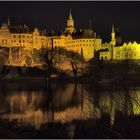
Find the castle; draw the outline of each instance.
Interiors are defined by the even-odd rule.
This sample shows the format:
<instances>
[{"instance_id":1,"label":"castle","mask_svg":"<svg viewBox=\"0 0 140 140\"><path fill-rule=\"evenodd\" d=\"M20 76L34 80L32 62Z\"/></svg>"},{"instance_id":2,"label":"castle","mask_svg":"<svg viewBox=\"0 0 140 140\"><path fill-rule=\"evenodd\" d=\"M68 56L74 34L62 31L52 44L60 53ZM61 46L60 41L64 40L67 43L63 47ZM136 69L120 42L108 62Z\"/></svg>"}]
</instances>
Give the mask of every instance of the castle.
<instances>
[{"instance_id":1,"label":"castle","mask_svg":"<svg viewBox=\"0 0 140 140\"><path fill-rule=\"evenodd\" d=\"M105 44L102 43L102 39L96 36L96 32L90 28L91 29L75 29L74 22L71 11L70 12L67 22L67 25L64 32L57 34L53 32L50 34L47 33L46 30L40 31L39 29L35 28L34 30L30 30L28 26L26 25L12 26L9 17L7 23L3 23L0 28L0 57L1 57L0 61L8 65L25 66L25 65L29 66L33 66L35 65L33 59L33 49L37 49L55 47L59 48L60 47L64 47L65 49L74 51L80 54L81 54L81 50L83 52L83 56L86 61L87 61L94 57L95 53L95 52L99 52L99 59L108 60L114 60L135 59L140 59L140 45L135 42L126 44L127 43L121 44L121 37L115 33L115 30L113 25L112 28L111 39L109 43L105 43Z\"/></svg>"},{"instance_id":2,"label":"castle","mask_svg":"<svg viewBox=\"0 0 140 140\"><path fill-rule=\"evenodd\" d=\"M102 50L101 51L99 50L100 51L99 56L100 60L116 60L114 61L119 60L139 60L140 58L140 44L138 44L135 40L134 42L130 42L126 43L127 42L122 43L121 41L121 37L120 34L116 34L115 31L114 26L112 26L111 41L105 45L107 46Z\"/></svg>"}]
</instances>

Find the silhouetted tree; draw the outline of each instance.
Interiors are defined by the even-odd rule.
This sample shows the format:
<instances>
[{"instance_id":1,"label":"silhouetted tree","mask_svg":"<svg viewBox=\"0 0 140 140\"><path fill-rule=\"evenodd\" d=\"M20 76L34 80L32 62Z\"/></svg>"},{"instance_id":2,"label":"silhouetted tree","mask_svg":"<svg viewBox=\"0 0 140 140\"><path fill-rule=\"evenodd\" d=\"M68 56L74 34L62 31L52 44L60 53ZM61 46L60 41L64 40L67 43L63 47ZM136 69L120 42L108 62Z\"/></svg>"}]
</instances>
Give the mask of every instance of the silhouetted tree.
<instances>
[{"instance_id":1,"label":"silhouetted tree","mask_svg":"<svg viewBox=\"0 0 140 140\"><path fill-rule=\"evenodd\" d=\"M50 78L54 71L55 73L58 69L57 66L61 60L62 57L66 57L67 53L67 50L66 49L61 47L57 48L58 47L51 47L53 48L49 48L41 49L41 50L39 54L40 57L43 64L44 69L47 71L47 77Z\"/></svg>"},{"instance_id":2,"label":"silhouetted tree","mask_svg":"<svg viewBox=\"0 0 140 140\"><path fill-rule=\"evenodd\" d=\"M73 72L75 79L76 81L77 77L78 71L79 70L83 71L83 63L84 61L83 56L75 52L71 51L67 52L69 53L69 57L71 58L71 64Z\"/></svg>"}]
</instances>

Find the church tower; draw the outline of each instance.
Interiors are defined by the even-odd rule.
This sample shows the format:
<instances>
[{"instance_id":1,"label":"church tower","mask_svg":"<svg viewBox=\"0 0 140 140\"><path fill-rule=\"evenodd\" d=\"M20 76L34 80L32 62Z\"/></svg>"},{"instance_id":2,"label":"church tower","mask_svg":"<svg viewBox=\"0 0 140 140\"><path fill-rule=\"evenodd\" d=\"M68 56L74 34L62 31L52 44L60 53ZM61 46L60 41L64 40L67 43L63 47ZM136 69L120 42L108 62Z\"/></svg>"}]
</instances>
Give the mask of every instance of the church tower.
<instances>
[{"instance_id":1,"label":"church tower","mask_svg":"<svg viewBox=\"0 0 140 140\"><path fill-rule=\"evenodd\" d=\"M66 31L70 33L71 35L73 33L74 29L74 21L71 13L71 9L70 11L69 18L68 17L67 24Z\"/></svg>"}]
</instances>

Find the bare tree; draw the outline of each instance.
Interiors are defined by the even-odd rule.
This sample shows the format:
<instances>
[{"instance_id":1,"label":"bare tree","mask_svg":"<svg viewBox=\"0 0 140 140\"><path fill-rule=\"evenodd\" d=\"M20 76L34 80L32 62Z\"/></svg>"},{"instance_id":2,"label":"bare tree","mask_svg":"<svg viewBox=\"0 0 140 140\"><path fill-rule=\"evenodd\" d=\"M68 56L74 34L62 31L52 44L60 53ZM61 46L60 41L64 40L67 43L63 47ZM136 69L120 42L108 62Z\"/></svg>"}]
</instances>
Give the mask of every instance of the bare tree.
<instances>
[{"instance_id":1,"label":"bare tree","mask_svg":"<svg viewBox=\"0 0 140 140\"><path fill-rule=\"evenodd\" d=\"M77 75L79 70L83 71L84 67L83 65L84 61L83 56L75 52L71 51L69 52L69 56L71 59L71 64L75 79L76 80L77 79Z\"/></svg>"}]
</instances>

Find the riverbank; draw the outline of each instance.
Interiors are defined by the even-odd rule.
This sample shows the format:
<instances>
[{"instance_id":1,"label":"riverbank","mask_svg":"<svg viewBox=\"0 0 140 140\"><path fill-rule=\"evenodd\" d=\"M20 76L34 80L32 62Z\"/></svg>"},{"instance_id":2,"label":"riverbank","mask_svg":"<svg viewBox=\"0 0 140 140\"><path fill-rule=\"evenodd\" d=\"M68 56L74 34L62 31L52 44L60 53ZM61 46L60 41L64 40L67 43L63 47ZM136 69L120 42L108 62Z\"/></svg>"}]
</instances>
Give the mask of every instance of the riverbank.
<instances>
[{"instance_id":1,"label":"riverbank","mask_svg":"<svg viewBox=\"0 0 140 140\"><path fill-rule=\"evenodd\" d=\"M0 76L0 82L12 82L16 83L20 82L27 83L31 82L32 83L40 83L38 82L44 83L48 83L46 82L53 83L60 83L64 84L67 83L71 83L88 84L105 86L116 85L125 85L140 86L140 73L138 72L124 73L123 70L120 70L120 72L117 72L118 70L118 68L116 68L116 73L114 74L112 73L115 72L115 68L113 67L113 69L111 73L108 71L102 72L91 70L93 71L82 74L78 74L76 78L75 78L73 73L72 71L67 73L60 71L62 72L55 70L53 74L52 72L51 78L48 79L47 76L47 71L44 70L39 68L33 67L19 67L9 66L5 66L1 69ZM113 66L115 66L117 65L113 64Z\"/></svg>"},{"instance_id":2,"label":"riverbank","mask_svg":"<svg viewBox=\"0 0 140 140\"><path fill-rule=\"evenodd\" d=\"M130 78L125 79L117 78L119 79L111 78L106 78L102 79L98 80L100 79L96 79L89 77L77 77L76 79L73 77L54 77L49 79L46 77L17 77L9 78L3 77L5 78L0 78L0 82L12 82L16 83L20 82L27 83L40 83L38 82L45 83L49 82L52 83L60 83L64 84L69 83L86 84L98 85L102 85L106 86L111 85L131 85L140 86L140 79L139 77L135 78L128 79Z\"/></svg>"}]
</instances>

